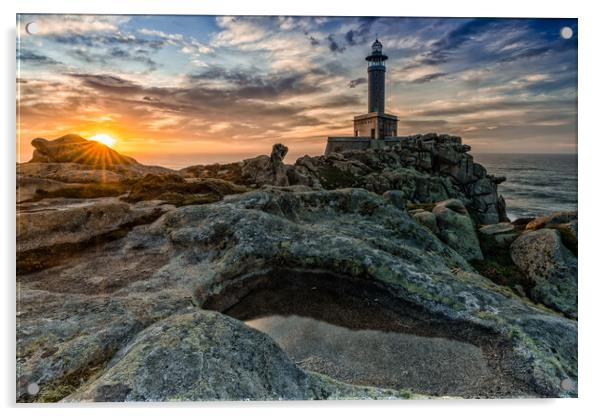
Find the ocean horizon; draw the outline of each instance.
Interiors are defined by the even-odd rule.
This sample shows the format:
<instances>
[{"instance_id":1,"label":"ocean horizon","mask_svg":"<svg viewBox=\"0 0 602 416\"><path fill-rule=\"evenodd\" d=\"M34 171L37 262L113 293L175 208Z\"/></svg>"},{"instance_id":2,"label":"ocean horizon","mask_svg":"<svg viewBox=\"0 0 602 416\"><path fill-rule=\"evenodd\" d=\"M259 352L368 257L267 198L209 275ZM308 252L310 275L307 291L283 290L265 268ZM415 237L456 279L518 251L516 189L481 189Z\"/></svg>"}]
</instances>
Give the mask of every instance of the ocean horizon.
<instances>
[{"instance_id":1,"label":"ocean horizon","mask_svg":"<svg viewBox=\"0 0 602 416\"><path fill-rule=\"evenodd\" d=\"M556 211L577 210L578 202L577 190L578 186L577 174L578 172L577 153L479 153L473 155L475 162L482 164L489 174L506 177L506 181L498 185L498 193L504 197L509 218L513 220L519 218L540 216Z\"/></svg>"}]
</instances>

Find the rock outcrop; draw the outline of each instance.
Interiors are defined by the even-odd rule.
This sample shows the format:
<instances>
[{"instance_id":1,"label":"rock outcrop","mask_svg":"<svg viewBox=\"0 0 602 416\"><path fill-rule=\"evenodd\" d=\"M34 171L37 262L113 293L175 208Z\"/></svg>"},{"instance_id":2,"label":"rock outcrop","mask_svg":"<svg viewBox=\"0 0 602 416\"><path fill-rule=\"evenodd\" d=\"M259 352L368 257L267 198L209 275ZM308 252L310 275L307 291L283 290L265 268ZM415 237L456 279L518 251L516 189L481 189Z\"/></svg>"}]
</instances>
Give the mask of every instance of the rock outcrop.
<instances>
[{"instance_id":1,"label":"rock outcrop","mask_svg":"<svg viewBox=\"0 0 602 416\"><path fill-rule=\"evenodd\" d=\"M350 397L363 398L408 398L408 392L348 385L299 369L272 339L232 318L215 312L205 311L196 311L170 317L151 326L143 331L112 359L108 369L102 376L64 400L70 402L174 401L227 400L312 400Z\"/></svg>"},{"instance_id":2,"label":"rock outcrop","mask_svg":"<svg viewBox=\"0 0 602 416\"><path fill-rule=\"evenodd\" d=\"M156 201L132 205L121 201L116 198L100 198L83 200L57 199L48 200L43 203L26 203L21 205L17 212L17 273L29 272L67 261L70 253L81 250L89 245L122 237L128 230L137 225L152 222L164 213L170 207L158 205Z\"/></svg>"},{"instance_id":3,"label":"rock outcrop","mask_svg":"<svg viewBox=\"0 0 602 416\"><path fill-rule=\"evenodd\" d=\"M576 394L559 388L563 379L576 380L576 323L540 309L476 273L466 260L382 196L359 189L290 192L274 189L228 196L221 202L170 209L152 224L134 227L125 237L77 252L70 262L19 276L18 375L20 400L56 401L68 397L87 400L208 397L202 388L203 381L178 370L178 361L193 363L195 345L208 347L207 373L202 377L210 377L215 368L212 359L218 357L224 369L233 369L242 363L240 353L246 351L245 367L238 369L241 378L221 378L213 388L224 397L271 398L299 398L307 387L301 380L312 377L274 355L273 367L264 367L260 352L275 348L264 338L232 325L230 320L215 317L205 336L179 320L194 307L224 312L253 290L285 274L296 273L301 283L304 276L335 276L384 288L392 299L388 307L394 308L398 302L416 307L434 319L452 322L467 330L463 336L470 341L475 333L489 334L482 339L495 340L497 356L509 359L499 364L522 388L510 391L517 395L562 396ZM148 386L138 384L160 370L144 365L151 362L168 364L165 376L176 383L162 387L160 380L149 381ZM242 385L242 380L281 380L265 387ZM29 396L26 387L34 380L42 387L38 396ZM224 346L222 338L240 336L231 346ZM359 397L373 397L361 389L350 394ZM270 372L287 368L281 379ZM188 340L176 349L175 340ZM189 319L205 319L193 314ZM332 397L322 393L312 397ZM293 383L284 389L284 381ZM221 336L210 336L217 330ZM248 351L250 345L258 352Z\"/></svg>"},{"instance_id":4,"label":"rock outcrop","mask_svg":"<svg viewBox=\"0 0 602 416\"><path fill-rule=\"evenodd\" d=\"M77 135L68 135L51 141L40 138L35 139L31 142L35 149L31 161L17 165L17 203L56 196L77 197L85 198L115 196L125 193L129 184L149 174L170 174L172 170L156 166L149 166L138 163L135 159L123 155L98 142L89 141Z\"/></svg>"},{"instance_id":5,"label":"rock outcrop","mask_svg":"<svg viewBox=\"0 0 602 416\"><path fill-rule=\"evenodd\" d=\"M397 148L299 158L293 166L284 164L287 147L275 144L271 155L223 165L195 166L178 171L145 166L113 154L104 166L73 156L91 146L72 136L55 142L38 141L34 162L18 165L17 189L30 196L19 199L17 241L18 298L17 303L17 400L21 401L237 400L364 398L411 398L429 391L402 391L349 385L311 371L321 366L295 363L271 338L226 315L253 291L279 285L288 277L311 292L317 283L343 282L363 301L377 302L402 323L419 322L418 335L445 337L470 344L483 363L484 380L502 380L493 386L468 385L462 392L462 397L568 397L577 395L577 328L576 313L576 215L542 221L524 232L525 224L496 224L505 219L503 199L497 195L498 178L491 176L467 154L469 147L451 135L413 136ZM474 271L497 249L527 281L528 298ZM565 317L531 301L562 311ZM499 236L504 242L488 244Z\"/></svg>"},{"instance_id":6,"label":"rock outcrop","mask_svg":"<svg viewBox=\"0 0 602 416\"><path fill-rule=\"evenodd\" d=\"M262 155L255 158L243 160L241 166L241 178L244 183L249 184L253 184L257 186L267 185L282 186L287 186L289 183L286 173L286 169L283 160L288 151L287 147L281 144L275 144L273 148L270 156Z\"/></svg>"},{"instance_id":7,"label":"rock outcrop","mask_svg":"<svg viewBox=\"0 0 602 416\"><path fill-rule=\"evenodd\" d=\"M51 141L43 138L35 138L31 143L35 149L30 163L75 163L93 166L103 168L114 165L139 165L134 159L123 155L108 147L101 143L87 140L75 134L70 134Z\"/></svg>"},{"instance_id":8,"label":"rock outcrop","mask_svg":"<svg viewBox=\"0 0 602 416\"><path fill-rule=\"evenodd\" d=\"M249 400L302 399L315 398L309 376L299 369L269 337L242 324L238 321L218 313L206 311L199 311L170 317L151 326L140 333L114 357L107 371L100 377L81 391L67 398L67 401L162 401L185 400Z\"/></svg>"},{"instance_id":9,"label":"rock outcrop","mask_svg":"<svg viewBox=\"0 0 602 416\"><path fill-rule=\"evenodd\" d=\"M271 157L261 156L235 164L212 166L194 166L180 171L186 176L204 177L208 175L247 185L305 185L313 188L332 189L347 187L359 187L381 194L389 190L400 190L408 203L434 203L453 198L460 199L479 223L489 224L507 220L504 200L497 194L497 185L505 179L489 175L483 166L475 162L468 152L471 146L463 145L459 137L433 134L408 136L400 145L392 148L349 151L314 157L306 156L299 158L294 165L282 165L283 145L275 145Z\"/></svg>"},{"instance_id":10,"label":"rock outcrop","mask_svg":"<svg viewBox=\"0 0 602 416\"><path fill-rule=\"evenodd\" d=\"M513 261L532 283L530 295L534 300L560 311L573 318L577 318L577 259L562 243L560 233L556 230L543 228L535 231L528 231L524 233L513 242L510 248Z\"/></svg>"},{"instance_id":11,"label":"rock outcrop","mask_svg":"<svg viewBox=\"0 0 602 416\"><path fill-rule=\"evenodd\" d=\"M131 185L128 195L122 199L129 202L136 202L146 200L159 200L179 206L183 205L209 203L219 201L226 195L241 193L248 191L244 186L236 185L230 182L218 179L204 178L196 178L186 179L179 175L175 174L168 174L162 175L148 174Z\"/></svg>"},{"instance_id":12,"label":"rock outcrop","mask_svg":"<svg viewBox=\"0 0 602 416\"><path fill-rule=\"evenodd\" d=\"M475 227L467 211L462 202L456 199L450 199L439 203L433 208L432 213L436 218L438 233L442 241L454 249L467 260L482 260L483 256L480 247L478 238L476 234Z\"/></svg>"}]
</instances>

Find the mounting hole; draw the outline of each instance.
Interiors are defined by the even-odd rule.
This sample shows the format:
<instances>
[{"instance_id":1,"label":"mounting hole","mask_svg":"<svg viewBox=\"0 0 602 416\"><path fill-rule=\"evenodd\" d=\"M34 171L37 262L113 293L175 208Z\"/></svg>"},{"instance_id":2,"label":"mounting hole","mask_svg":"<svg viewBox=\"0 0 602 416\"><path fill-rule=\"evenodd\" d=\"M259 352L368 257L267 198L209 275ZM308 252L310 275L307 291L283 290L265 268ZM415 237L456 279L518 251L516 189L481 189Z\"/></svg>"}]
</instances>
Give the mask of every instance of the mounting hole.
<instances>
[{"instance_id":1,"label":"mounting hole","mask_svg":"<svg viewBox=\"0 0 602 416\"><path fill-rule=\"evenodd\" d=\"M27 390L28 394L32 395L36 395L39 393L40 389L38 383L34 382L33 383L29 383L27 386Z\"/></svg>"},{"instance_id":2,"label":"mounting hole","mask_svg":"<svg viewBox=\"0 0 602 416\"><path fill-rule=\"evenodd\" d=\"M562 380L560 384L561 389L568 392L569 391L573 391L575 387L574 384L574 383L571 379L567 378L566 378Z\"/></svg>"},{"instance_id":3,"label":"mounting hole","mask_svg":"<svg viewBox=\"0 0 602 416\"><path fill-rule=\"evenodd\" d=\"M560 30L560 34L563 39L571 39L573 35L573 31L570 27L566 26Z\"/></svg>"},{"instance_id":4,"label":"mounting hole","mask_svg":"<svg viewBox=\"0 0 602 416\"><path fill-rule=\"evenodd\" d=\"M33 35L37 33L38 32L38 28L36 23L34 22L28 22L25 26L25 30L28 34Z\"/></svg>"}]
</instances>

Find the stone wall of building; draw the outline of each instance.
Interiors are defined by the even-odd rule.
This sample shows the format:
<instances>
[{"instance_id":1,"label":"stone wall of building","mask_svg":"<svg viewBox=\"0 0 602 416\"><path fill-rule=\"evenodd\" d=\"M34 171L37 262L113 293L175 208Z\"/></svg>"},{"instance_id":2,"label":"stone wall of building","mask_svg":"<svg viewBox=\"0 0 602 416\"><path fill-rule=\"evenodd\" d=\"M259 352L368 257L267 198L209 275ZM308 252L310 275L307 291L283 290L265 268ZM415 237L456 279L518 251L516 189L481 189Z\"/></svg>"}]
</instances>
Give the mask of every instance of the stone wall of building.
<instances>
[{"instance_id":1,"label":"stone wall of building","mask_svg":"<svg viewBox=\"0 0 602 416\"><path fill-rule=\"evenodd\" d=\"M363 150L390 147L400 143L402 138L400 137L386 137L383 139L376 140L369 137L353 137L344 136L340 137L329 137L327 143L325 154L326 155L333 153L338 153L355 150Z\"/></svg>"}]
</instances>

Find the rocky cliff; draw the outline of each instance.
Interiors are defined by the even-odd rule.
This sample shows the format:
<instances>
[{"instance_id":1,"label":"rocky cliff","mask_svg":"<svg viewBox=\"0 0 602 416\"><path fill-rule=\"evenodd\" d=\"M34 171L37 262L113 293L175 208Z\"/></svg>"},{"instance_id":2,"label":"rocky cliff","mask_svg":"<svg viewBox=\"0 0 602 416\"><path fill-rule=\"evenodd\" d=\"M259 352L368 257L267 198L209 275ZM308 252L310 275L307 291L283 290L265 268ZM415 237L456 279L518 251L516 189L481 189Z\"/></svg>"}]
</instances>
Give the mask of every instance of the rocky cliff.
<instances>
[{"instance_id":1,"label":"rocky cliff","mask_svg":"<svg viewBox=\"0 0 602 416\"><path fill-rule=\"evenodd\" d=\"M473 161L473 157L469 154L470 146L462 144L461 137L432 134L410 136L399 145L383 149L371 149L363 151L350 151L315 157L305 156L297 160L294 165L285 165L282 161L288 149L276 144L271 156L261 156L236 164L189 167L181 171L186 177L218 177L251 185L305 185L317 189L335 189L345 187L360 187L379 194L392 190L401 190L405 202L416 204L433 203L452 198L461 200L479 223L489 224L507 220L504 201L497 191L497 185L505 180L488 174L483 166Z\"/></svg>"},{"instance_id":2,"label":"rocky cliff","mask_svg":"<svg viewBox=\"0 0 602 416\"><path fill-rule=\"evenodd\" d=\"M199 166L163 173L132 163L100 171L121 174L108 197L102 175L93 175L94 182L80 182L79 173L90 166L71 162L34 162L30 165L54 164L54 190L37 190L34 179L44 180L47 169L18 165L18 186L29 186L31 198L17 206L17 275L18 282L17 351L17 394L20 401L236 400L441 397L561 397L577 395L576 248L576 214L567 213L526 222L496 224L504 217L494 178L472 160L457 138L446 136L419 136L402 148L300 158L293 166L282 163L287 148L275 145L273 154L226 165ZM308 293L319 299L332 292L332 304L318 312L302 301L292 313L337 324L345 317L343 303L363 306L352 327L368 330L386 329L408 334L415 343L441 338L444 354L462 354L462 344L479 359L479 377L454 388L400 374L393 385L373 380L358 386L327 362L295 361L271 337L247 326L241 321L262 315L256 307L241 311L241 304L263 290L281 294ZM413 362L431 359L417 348L412 353ZM370 310L385 310L388 319L374 318ZM278 306L264 300L261 307L276 310ZM72 182L56 179L73 174L78 180ZM290 312L293 299L283 301Z\"/></svg>"}]
</instances>

